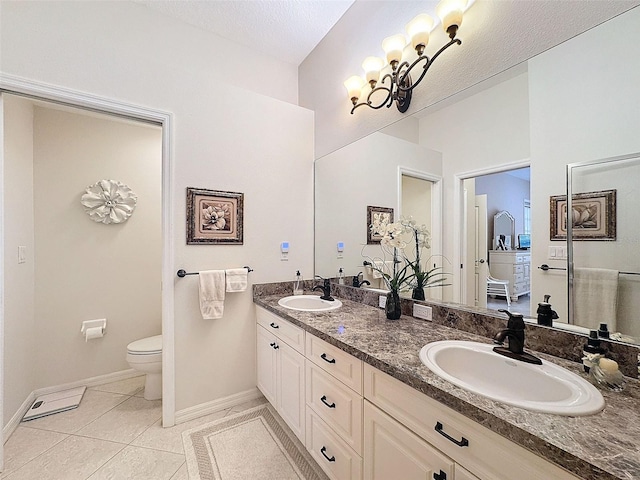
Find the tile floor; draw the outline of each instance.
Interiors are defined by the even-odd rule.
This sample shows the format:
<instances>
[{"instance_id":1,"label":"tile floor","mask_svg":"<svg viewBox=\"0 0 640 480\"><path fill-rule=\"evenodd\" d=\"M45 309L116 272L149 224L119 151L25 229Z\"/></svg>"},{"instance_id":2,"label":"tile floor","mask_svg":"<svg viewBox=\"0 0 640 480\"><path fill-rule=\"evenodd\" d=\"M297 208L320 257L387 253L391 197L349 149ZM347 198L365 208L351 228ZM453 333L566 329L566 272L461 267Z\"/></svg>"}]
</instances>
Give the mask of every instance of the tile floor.
<instances>
[{"instance_id":1,"label":"tile floor","mask_svg":"<svg viewBox=\"0 0 640 480\"><path fill-rule=\"evenodd\" d=\"M520 296L517 302L511 302L511 307L507 307L506 300L502 297L491 298L493 297L487 295L487 308L496 310L499 309L508 309L514 313L521 313L525 316L534 316L535 318L535 309L532 315L531 310L531 300L529 294Z\"/></svg>"},{"instance_id":2,"label":"tile floor","mask_svg":"<svg viewBox=\"0 0 640 480\"><path fill-rule=\"evenodd\" d=\"M264 402L264 398L237 406L169 428L161 427L161 401L148 401L143 398L144 376L88 388L79 407L73 410L22 423L5 443L5 470L0 475L1 480L89 480L124 479L149 480L188 480L188 476L181 435L184 431L257 405Z\"/></svg>"}]
</instances>

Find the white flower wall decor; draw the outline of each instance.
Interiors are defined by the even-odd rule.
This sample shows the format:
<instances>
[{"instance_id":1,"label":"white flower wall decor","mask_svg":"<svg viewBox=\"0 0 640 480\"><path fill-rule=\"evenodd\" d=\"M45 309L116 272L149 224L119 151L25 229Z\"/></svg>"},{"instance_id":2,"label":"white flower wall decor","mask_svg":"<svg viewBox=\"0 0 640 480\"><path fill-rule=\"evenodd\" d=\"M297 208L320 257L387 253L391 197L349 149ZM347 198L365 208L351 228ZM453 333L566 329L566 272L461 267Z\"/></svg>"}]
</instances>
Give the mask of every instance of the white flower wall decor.
<instances>
[{"instance_id":1,"label":"white flower wall decor","mask_svg":"<svg viewBox=\"0 0 640 480\"><path fill-rule=\"evenodd\" d=\"M106 224L117 223L121 223L127 220L131 215L136 207L137 197L135 193L126 185L120 182L112 180L101 180L87 188L81 199L81 203L84 207L85 211L93 221Z\"/></svg>"}]
</instances>

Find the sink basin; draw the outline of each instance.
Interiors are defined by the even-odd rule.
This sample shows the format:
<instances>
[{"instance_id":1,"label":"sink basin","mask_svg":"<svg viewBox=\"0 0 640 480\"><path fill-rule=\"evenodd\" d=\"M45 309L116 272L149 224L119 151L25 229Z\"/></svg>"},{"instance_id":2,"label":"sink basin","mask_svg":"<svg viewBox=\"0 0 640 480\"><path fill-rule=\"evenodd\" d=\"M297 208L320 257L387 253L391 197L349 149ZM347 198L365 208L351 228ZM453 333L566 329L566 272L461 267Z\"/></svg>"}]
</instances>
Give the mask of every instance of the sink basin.
<instances>
[{"instance_id":1,"label":"sink basin","mask_svg":"<svg viewBox=\"0 0 640 480\"><path fill-rule=\"evenodd\" d=\"M322 300L319 295L295 295L282 298L277 302L281 306L293 310L301 311L318 312L334 310L342 306L342 302L336 299L333 301Z\"/></svg>"},{"instance_id":2,"label":"sink basin","mask_svg":"<svg viewBox=\"0 0 640 480\"><path fill-rule=\"evenodd\" d=\"M420 352L420 360L435 374L464 389L506 404L523 408L532 411L570 416L590 415L598 412L604 408L604 399L598 390L583 378L561 367L543 360L543 365L534 365L511 359L493 352L493 345L466 341L439 341L425 345Z\"/></svg>"}]
</instances>

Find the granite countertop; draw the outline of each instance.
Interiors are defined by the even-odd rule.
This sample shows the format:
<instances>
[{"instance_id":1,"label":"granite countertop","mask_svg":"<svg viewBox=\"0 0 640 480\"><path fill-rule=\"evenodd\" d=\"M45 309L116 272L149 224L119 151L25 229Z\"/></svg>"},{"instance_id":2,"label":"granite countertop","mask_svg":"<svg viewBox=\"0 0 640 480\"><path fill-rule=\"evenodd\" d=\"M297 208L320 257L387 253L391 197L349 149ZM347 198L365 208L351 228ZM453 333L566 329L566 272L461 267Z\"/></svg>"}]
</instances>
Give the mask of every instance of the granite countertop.
<instances>
[{"instance_id":1,"label":"granite countertop","mask_svg":"<svg viewBox=\"0 0 640 480\"><path fill-rule=\"evenodd\" d=\"M640 479L640 381L629 378L625 390L616 393L601 389L606 405L602 412L590 416L572 417L538 413L503 404L459 388L431 372L419 359L419 351L427 343L442 340L466 340L490 343L490 339L404 315L397 321L387 321L383 310L341 298L343 305L338 311L316 313L295 311L280 307L277 302L283 295L254 296L254 302L316 336L377 368L523 447L587 480ZM581 364L533 351L536 356L564 367L584 377Z\"/></svg>"}]
</instances>

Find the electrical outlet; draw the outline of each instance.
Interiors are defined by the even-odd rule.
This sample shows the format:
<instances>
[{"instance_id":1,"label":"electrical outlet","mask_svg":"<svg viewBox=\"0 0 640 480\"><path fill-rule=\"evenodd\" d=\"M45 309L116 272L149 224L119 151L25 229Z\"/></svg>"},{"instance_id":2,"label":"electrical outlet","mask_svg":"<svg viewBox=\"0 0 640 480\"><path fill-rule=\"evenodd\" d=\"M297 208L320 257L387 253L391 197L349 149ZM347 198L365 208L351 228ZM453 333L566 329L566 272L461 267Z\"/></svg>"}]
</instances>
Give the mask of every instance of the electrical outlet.
<instances>
[{"instance_id":1,"label":"electrical outlet","mask_svg":"<svg viewBox=\"0 0 640 480\"><path fill-rule=\"evenodd\" d=\"M385 308L386 304L387 297L383 295L380 295L379 298L379 307L381 308Z\"/></svg>"},{"instance_id":2,"label":"electrical outlet","mask_svg":"<svg viewBox=\"0 0 640 480\"><path fill-rule=\"evenodd\" d=\"M431 307L414 303L413 308L413 317L419 318L427 320L432 320L432 309Z\"/></svg>"}]
</instances>

